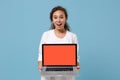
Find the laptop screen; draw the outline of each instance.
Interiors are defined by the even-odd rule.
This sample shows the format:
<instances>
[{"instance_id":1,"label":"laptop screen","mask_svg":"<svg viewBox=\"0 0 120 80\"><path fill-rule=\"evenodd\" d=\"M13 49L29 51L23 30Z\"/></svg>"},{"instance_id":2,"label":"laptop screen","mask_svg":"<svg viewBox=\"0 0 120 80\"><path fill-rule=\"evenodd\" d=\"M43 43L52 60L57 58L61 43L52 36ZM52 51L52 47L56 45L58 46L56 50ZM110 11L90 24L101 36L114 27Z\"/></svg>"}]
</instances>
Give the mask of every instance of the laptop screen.
<instances>
[{"instance_id":1,"label":"laptop screen","mask_svg":"<svg viewBox=\"0 0 120 80\"><path fill-rule=\"evenodd\" d=\"M77 44L43 44L42 47L42 65L45 66L77 66Z\"/></svg>"}]
</instances>

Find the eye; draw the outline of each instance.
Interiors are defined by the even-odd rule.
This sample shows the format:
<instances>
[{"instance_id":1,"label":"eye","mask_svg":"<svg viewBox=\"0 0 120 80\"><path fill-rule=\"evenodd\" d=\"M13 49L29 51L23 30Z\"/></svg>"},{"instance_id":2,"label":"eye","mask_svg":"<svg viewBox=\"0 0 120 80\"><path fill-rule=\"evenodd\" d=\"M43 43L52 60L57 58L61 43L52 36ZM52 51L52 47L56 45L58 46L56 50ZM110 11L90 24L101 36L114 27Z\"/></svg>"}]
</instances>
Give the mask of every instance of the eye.
<instances>
[{"instance_id":1,"label":"eye","mask_svg":"<svg viewBox=\"0 0 120 80\"><path fill-rule=\"evenodd\" d=\"M54 19L57 19L57 16L53 16Z\"/></svg>"},{"instance_id":2,"label":"eye","mask_svg":"<svg viewBox=\"0 0 120 80\"><path fill-rule=\"evenodd\" d=\"M62 19L65 17L61 16L59 17Z\"/></svg>"}]
</instances>

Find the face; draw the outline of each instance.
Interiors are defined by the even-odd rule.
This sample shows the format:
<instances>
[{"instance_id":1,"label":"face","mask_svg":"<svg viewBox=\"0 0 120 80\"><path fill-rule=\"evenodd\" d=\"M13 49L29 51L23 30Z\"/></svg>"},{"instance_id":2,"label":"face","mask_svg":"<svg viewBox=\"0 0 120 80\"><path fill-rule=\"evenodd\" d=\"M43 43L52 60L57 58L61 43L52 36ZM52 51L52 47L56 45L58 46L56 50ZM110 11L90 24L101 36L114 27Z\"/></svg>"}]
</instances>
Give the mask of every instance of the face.
<instances>
[{"instance_id":1,"label":"face","mask_svg":"<svg viewBox=\"0 0 120 80\"><path fill-rule=\"evenodd\" d=\"M66 22L66 18L64 12L60 10L58 10L54 12L52 17L52 21L55 27L55 29L62 30L64 29L64 26Z\"/></svg>"}]
</instances>

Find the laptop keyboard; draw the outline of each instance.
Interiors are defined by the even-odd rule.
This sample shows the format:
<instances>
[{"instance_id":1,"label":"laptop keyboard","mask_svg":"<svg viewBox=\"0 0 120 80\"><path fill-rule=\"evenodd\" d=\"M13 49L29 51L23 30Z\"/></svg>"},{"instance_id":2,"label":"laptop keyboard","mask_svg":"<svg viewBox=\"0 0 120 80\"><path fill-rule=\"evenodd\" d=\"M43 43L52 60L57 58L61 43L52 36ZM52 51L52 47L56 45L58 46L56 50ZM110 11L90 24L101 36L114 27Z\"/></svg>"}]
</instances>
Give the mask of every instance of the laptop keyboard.
<instances>
[{"instance_id":1,"label":"laptop keyboard","mask_svg":"<svg viewBox=\"0 0 120 80\"><path fill-rule=\"evenodd\" d=\"M73 71L73 70L72 66L71 68L46 68L46 71Z\"/></svg>"}]
</instances>

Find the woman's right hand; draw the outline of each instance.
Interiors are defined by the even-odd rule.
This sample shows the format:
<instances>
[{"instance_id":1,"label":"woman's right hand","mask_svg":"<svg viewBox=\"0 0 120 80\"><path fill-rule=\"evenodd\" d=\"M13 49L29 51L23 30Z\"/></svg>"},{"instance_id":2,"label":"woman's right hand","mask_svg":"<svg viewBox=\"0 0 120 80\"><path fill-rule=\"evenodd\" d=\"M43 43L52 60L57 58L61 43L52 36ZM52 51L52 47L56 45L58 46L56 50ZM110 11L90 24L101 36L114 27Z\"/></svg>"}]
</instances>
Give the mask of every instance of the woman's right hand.
<instances>
[{"instance_id":1,"label":"woman's right hand","mask_svg":"<svg viewBox=\"0 0 120 80\"><path fill-rule=\"evenodd\" d=\"M38 69L41 73L42 67L42 61L38 61Z\"/></svg>"}]
</instances>

